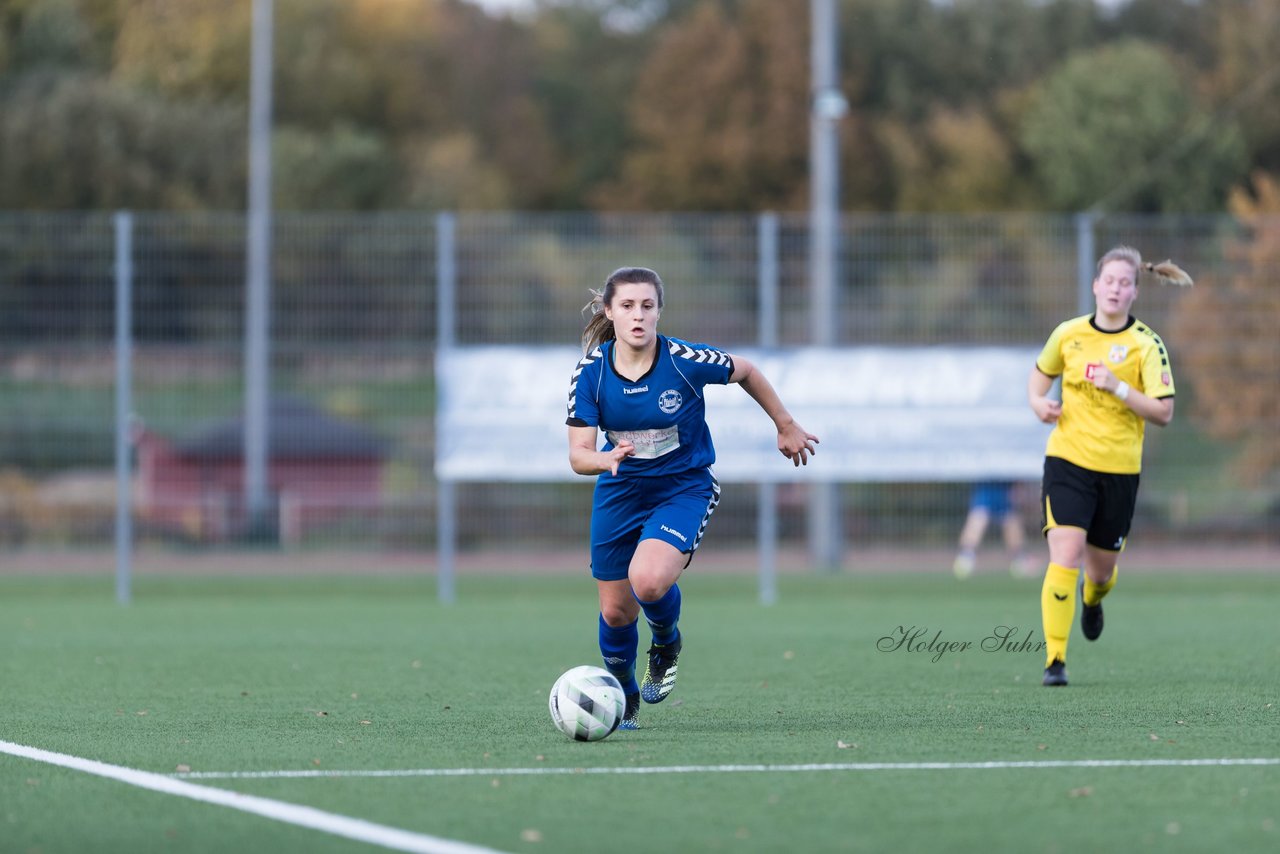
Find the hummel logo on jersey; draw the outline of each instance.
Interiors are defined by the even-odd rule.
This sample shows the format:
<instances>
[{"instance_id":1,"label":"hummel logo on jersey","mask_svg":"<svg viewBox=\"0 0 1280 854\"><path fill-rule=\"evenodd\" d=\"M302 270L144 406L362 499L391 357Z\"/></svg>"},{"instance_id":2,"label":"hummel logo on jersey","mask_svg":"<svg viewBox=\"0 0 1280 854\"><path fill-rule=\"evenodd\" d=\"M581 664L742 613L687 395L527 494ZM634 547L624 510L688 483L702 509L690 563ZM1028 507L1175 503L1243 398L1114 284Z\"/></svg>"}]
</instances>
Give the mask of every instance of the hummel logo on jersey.
<instances>
[{"instance_id":1,"label":"hummel logo on jersey","mask_svg":"<svg viewBox=\"0 0 1280 854\"><path fill-rule=\"evenodd\" d=\"M662 531L669 533L678 538L683 542L687 542L687 537L679 532L672 529L665 525L661 525L660 527Z\"/></svg>"},{"instance_id":2,"label":"hummel logo on jersey","mask_svg":"<svg viewBox=\"0 0 1280 854\"><path fill-rule=\"evenodd\" d=\"M1054 598L1059 601L1067 601L1069 594L1063 594L1053 593Z\"/></svg>"},{"instance_id":3,"label":"hummel logo on jersey","mask_svg":"<svg viewBox=\"0 0 1280 854\"><path fill-rule=\"evenodd\" d=\"M627 395L648 392L649 388L646 384L645 386L626 388L623 389L623 394Z\"/></svg>"}]
</instances>

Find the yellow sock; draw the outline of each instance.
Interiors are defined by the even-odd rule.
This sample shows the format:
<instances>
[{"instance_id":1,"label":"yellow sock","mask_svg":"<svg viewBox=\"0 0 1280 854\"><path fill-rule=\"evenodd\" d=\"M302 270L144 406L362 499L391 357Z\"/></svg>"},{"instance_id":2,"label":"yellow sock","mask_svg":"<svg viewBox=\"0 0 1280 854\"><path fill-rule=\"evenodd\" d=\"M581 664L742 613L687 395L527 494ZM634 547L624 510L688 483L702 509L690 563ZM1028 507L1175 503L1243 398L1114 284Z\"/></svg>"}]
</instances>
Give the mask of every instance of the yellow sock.
<instances>
[{"instance_id":1,"label":"yellow sock","mask_svg":"<svg viewBox=\"0 0 1280 854\"><path fill-rule=\"evenodd\" d=\"M1115 585L1118 577L1118 566L1115 566L1107 582L1099 585L1093 583L1086 573L1083 585L1083 601L1085 605L1093 606L1098 604Z\"/></svg>"},{"instance_id":2,"label":"yellow sock","mask_svg":"<svg viewBox=\"0 0 1280 854\"><path fill-rule=\"evenodd\" d=\"M1043 628L1046 642L1046 667L1056 659L1065 662L1068 638L1074 620L1076 591L1079 570L1065 567L1051 562L1047 568L1041 596Z\"/></svg>"}]
</instances>

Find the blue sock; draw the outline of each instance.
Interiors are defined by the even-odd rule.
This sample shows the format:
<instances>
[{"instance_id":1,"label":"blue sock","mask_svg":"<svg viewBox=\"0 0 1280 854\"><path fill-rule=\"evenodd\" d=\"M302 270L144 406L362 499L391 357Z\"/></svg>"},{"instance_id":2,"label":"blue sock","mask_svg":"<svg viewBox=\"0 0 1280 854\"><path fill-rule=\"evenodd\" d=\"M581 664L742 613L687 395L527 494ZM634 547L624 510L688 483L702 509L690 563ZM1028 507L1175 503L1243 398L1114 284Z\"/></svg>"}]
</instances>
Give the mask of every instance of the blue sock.
<instances>
[{"instance_id":1,"label":"blue sock","mask_svg":"<svg viewBox=\"0 0 1280 854\"><path fill-rule=\"evenodd\" d=\"M673 584L666 594L654 602L645 602L636 597L643 610L647 621L653 633L653 642L660 645L666 645L675 641L679 635L677 626L681 608L681 594L678 585Z\"/></svg>"},{"instance_id":2,"label":"blue sock","mask_svg":"<svg viewBox=\"0 0 1280 854\"><path fill-rule=\"evenodd\" d=\"M639 688L635 675L639 636L637 626L639 621L634 621L626 626L614 627L607 624L601 614L599 620L599 647L607 670L619 679L624 691L629 694L638 692Z\"/></svg>"}]
</instances>

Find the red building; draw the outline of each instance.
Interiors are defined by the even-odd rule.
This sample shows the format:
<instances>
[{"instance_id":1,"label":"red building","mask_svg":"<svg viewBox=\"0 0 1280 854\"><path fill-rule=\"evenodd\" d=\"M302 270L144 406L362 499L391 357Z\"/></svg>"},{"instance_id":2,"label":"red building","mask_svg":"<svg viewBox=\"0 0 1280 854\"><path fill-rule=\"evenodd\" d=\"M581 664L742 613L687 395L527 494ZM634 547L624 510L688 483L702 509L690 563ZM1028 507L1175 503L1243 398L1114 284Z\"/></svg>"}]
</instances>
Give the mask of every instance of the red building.
<instances>
[{"instance_id":1,"label":"red building","mask_svg":"<svg viewBox=\"0 0 1280 854\"><path fill-rule=\"evenodd\" d=\"M310 529L377 506L381 499L382 471L388 443L367 429L337 419L298 399L282 398L270 403L268 425L268 486L274 511L274 522L282 543L297 542ZM144 430L138 438L139 517L158 528L203 541L224 541L245 533L247 525L244 503L244 420L240 415L208 426L185 439L173 441Z\"/></svg>"}]
</instances>

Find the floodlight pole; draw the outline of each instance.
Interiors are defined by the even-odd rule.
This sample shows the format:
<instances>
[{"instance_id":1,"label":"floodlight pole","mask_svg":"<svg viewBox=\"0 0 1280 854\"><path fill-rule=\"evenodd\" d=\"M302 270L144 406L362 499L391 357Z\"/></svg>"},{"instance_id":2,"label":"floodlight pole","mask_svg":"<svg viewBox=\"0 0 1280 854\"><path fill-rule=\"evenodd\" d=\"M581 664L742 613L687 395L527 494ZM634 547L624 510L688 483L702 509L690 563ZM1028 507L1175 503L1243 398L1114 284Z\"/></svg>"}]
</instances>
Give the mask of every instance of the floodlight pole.
<instances>
[{"instance_id":1,"label":"floodlight pole","mask_svg":"<svg viewBox=\"0 0 1280 854\"><path fill-rule=\"evenodd\" d=\"M847 111L847 102L838 87L837 58L838 35L835 0L811 0L811 54L810 249L809 257L811 286L810 325L812 344L816 347L834 347L837 337L837 249L839 226L839 167L838 124ZM814 483L810 489L808 524L811 559L819 570L834 571L840 567L842 549L840 532L839 485L835 483Z\"/></svg>"},{"instance_id":2,"label":"floodlight pole","mask_svg":"<svg viewBox=\"0 0 1280 854\"><path fill-rule=\"evenodd\" d=\"M249 534L255 537L265 530L269 505L268 487L269 425L269 358L271 235L272 229L271 168L273 0L253 0L252 20L247 257L246 264L246 325L244 427L244 500Z\"/></svg>"}]
</instances>

